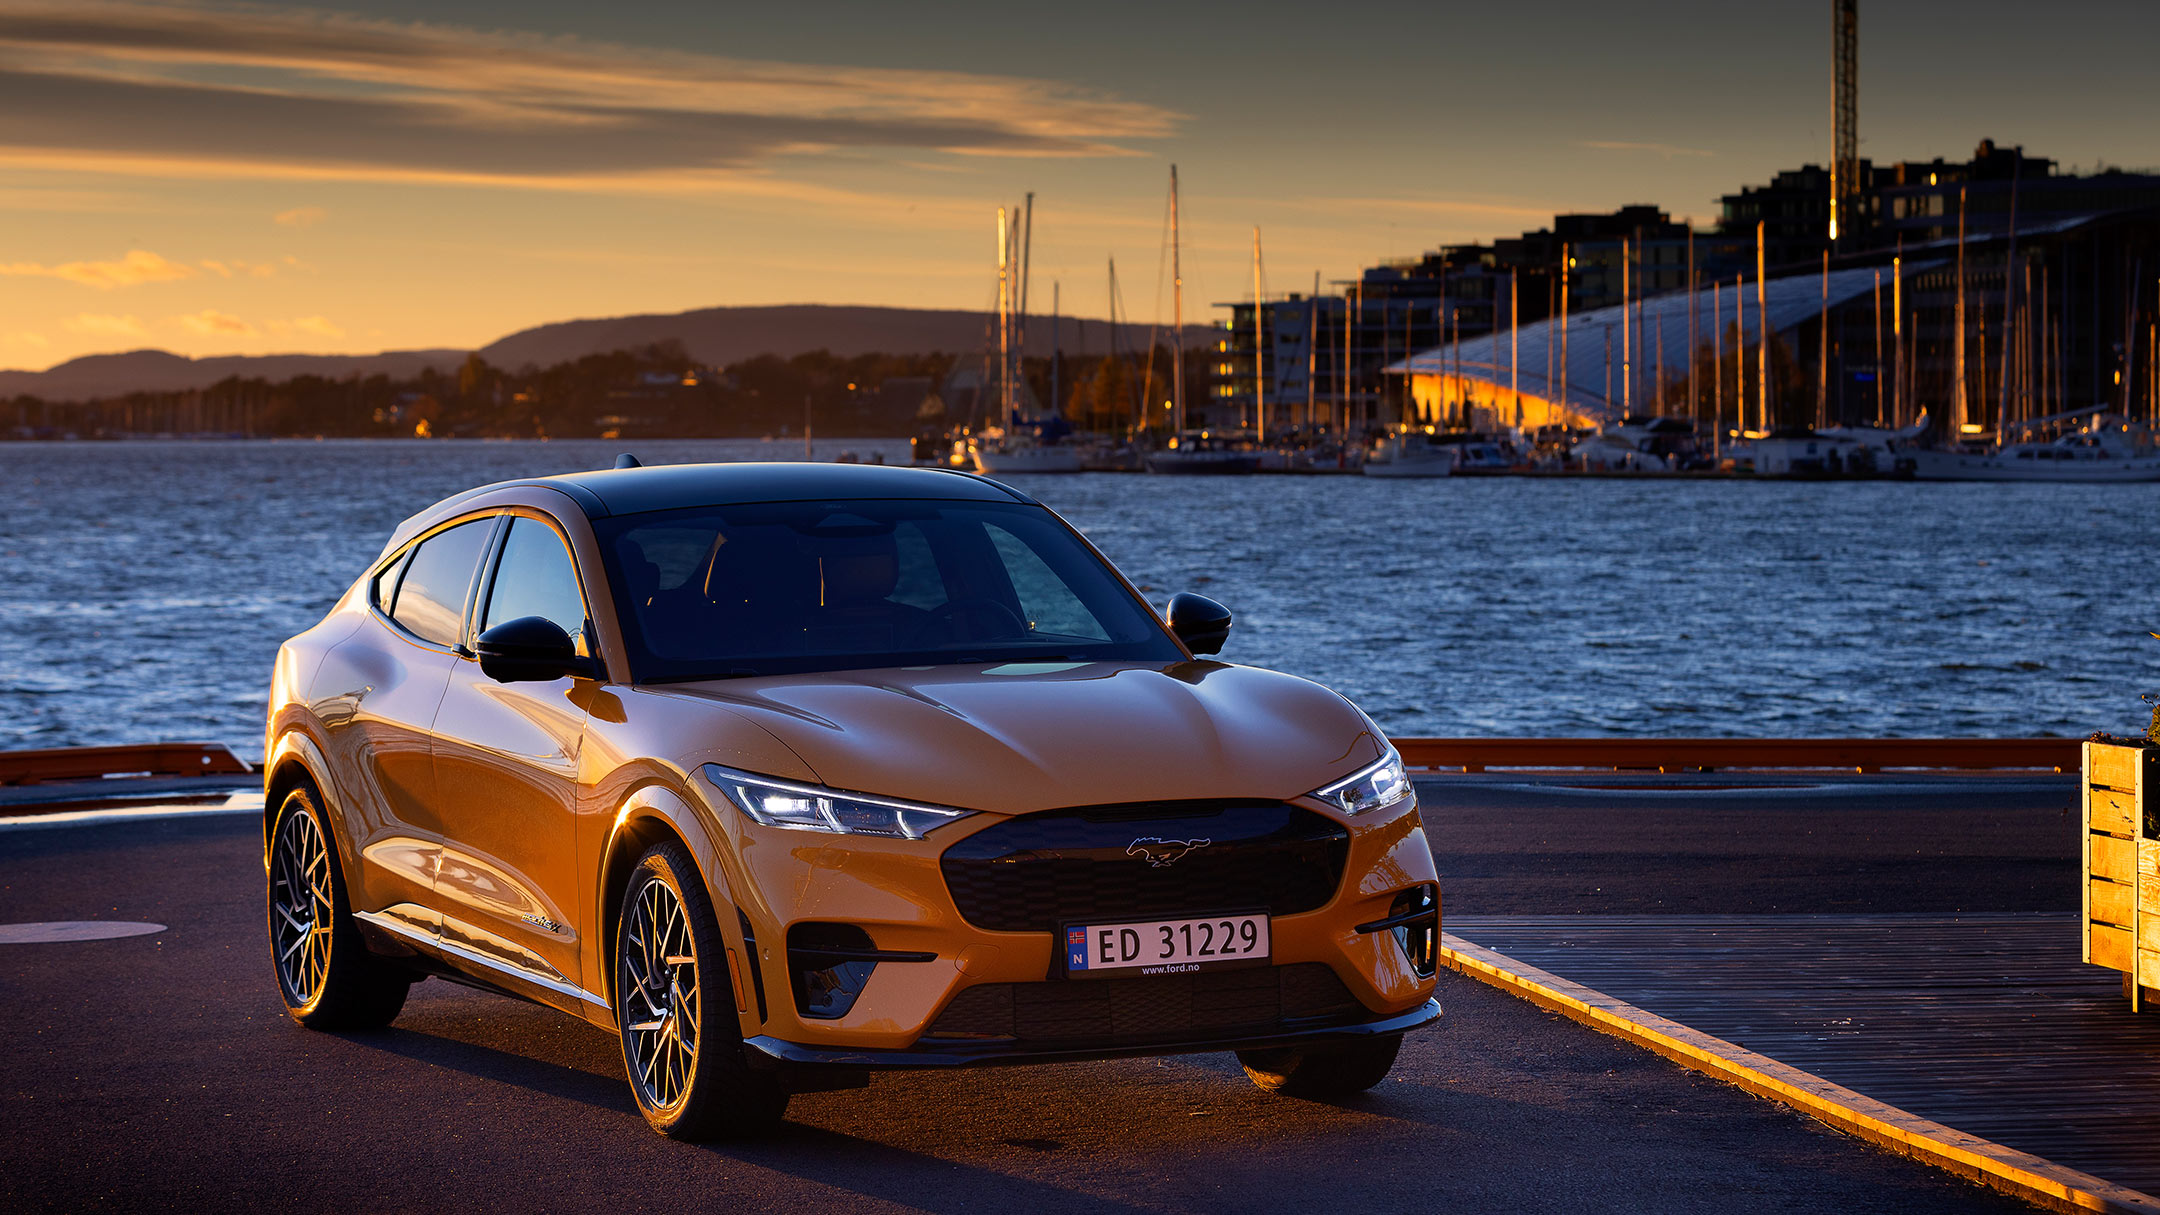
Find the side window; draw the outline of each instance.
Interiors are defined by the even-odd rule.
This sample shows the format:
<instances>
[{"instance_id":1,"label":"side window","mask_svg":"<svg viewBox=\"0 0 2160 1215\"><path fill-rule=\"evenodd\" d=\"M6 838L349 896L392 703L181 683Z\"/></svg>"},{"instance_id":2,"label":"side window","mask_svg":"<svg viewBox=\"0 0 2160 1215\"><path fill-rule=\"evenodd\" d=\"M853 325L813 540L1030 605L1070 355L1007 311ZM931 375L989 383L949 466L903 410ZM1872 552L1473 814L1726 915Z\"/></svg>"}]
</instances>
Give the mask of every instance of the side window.
<instances>
[{"instance_id":1,"label":"side window","mask_svg":"<svg viewBox=\"0 0 2160 1215\"><path fill-rule=\"evenodd\" d=\"M420 638L443 645L459 644L466 595L492 532L493 517L458 525L421 543L406 563L390 615L399 625Z\"/></svg>"},{"instance_id":2,"label":"side window","mask_svg":"<svg viewBox=\"0 0 2160 1215\"><path fill-rule=\"evenodd\" d=\"M412 556L412 550L408 549L374 578L371 590L371 602L386 614L391 613L399 580Z\"/></svg>"},{"instance_id":3,"label":"side window","mask_svg":"<svg viewBox=\"0 0 2160 1215\"><path fill-rule=\"evenodd\" d=\"M1100 641L1109 639L1102 625L1057 573L1020 538L994 524L985 527L1016 594L1030 631Z\"/></svg>"},{"instance_id":4,"label":"side window","mask_svg":"<svg viewBox=\"0 0 2160 1215\"><path fill-rule=\"evenodd\" d=\"M571 556L554 529L532 518L517 517L512 520L481 624L482 630L503 622L529 616L544 617L575 637L585 628L586 612Z\"/></svg>"}]
</instances>

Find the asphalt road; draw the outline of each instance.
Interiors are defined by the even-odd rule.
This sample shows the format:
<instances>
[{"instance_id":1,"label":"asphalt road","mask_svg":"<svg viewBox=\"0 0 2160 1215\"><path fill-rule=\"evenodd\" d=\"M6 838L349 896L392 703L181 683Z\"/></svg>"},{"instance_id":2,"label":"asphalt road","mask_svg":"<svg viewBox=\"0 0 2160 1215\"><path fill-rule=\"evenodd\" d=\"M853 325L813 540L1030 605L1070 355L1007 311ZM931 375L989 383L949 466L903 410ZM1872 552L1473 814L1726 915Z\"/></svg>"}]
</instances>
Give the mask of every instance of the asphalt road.
<instances>
[{"instance_id":1,"label":"asphalt road","mask_svg":"<svg viewBox=\"0 0 2160 1215\"><path fill-rule=\"evenodd\" d=\"M650 1134L631 1106L613 1038L558 1013L434 980L420 985L393 1030L344 1036L303 1031L282 1015L263 942L256 828L244 817L0 833L0 922L101 918L155 920L170 931L121 940L0 947L0 1210L276 1209L304 1212L640 1210L1447 1211L1965 1212L2033 1209L1874 1147L1468 980L1443 975L1444 1022L1409 1039L1394 1075L1372 1094L1338 1105L1279 1098L1250 1086L1227 1055L877 1078L869 1090L798 1096L782 1134L754 1142L690 1148ZM1976 811L1844 807L1796 798L1771 811L1699 797L1690 805L1456 784L1424 788L1450 912L1850 909L1886 876L1917 901L1965 897L1994 909L2035 909L2068 891L2052 795L2004 796Z\"/></svg>"}]
</instances>

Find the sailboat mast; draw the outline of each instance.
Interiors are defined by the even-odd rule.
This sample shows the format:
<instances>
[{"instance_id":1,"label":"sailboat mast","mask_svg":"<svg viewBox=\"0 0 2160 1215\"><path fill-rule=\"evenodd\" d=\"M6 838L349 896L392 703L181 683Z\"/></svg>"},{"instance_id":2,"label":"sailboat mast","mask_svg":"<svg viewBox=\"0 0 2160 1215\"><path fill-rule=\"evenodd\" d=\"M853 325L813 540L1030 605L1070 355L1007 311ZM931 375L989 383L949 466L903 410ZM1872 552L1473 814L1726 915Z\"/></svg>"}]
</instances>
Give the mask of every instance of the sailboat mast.
<instances>
[{"instance_id":1,"label":"sailboat mast","mask_svg":"<svg viewBox=\"0 0 2160 1215\"><path fill-rule=\"evenodd\" d=\"M1632 332L1633 317L1631 275L1631 243L1627 237L1622 239L1622 274L1623 294L1622 317L1622 374L1623 419L1633 414L1632 399L1632 353L1633 349Z\"/></svg>"},{"instance_id":2,"label":"sailboat mast","mask_svg":"<svg viewBox=\"0 0 2160 1215\"><path fill-rule=\"evenodd\" d=\"M1563 406L1567 405L1572 379L1569 358L1569 323L1572 259L1571 244L1563 243L1561 254L1560 313L1560 338L1561 342L1560 373L1562 384L1560 401ZM1565 418L1548 414L1549 422L1565 424Z\"/></svg>"},{"instance_id":3,"label":"sailboat mast","mask_svg":"<svg viewBox=\"0 0 2160 1215\"><path fill-rule=\"evenodd\" d=\"M1902 427L1905 423L1904 351L1902 333L1902 236L1899 237L1897 254L1893 258L1891 325L1892 329L1892 386L1891 419L1893 427Z\"/></svg>"},{"instance_id":4,"label":"sailboat mast","mask_svg":"<svg viewBox=\"0 0 2160 1215\"><path fill-rule=\"evenodd\" d=\"M1688 224L1686 277L1688 297L1688 410L1691 420L1700 424L1700 399L1697 386L1697 364L1700 360L1697 331L1697 284L1695 264L1695 237L1692 218Z\"/></svg>"},{"instance_id":5,"label":"sailboat mast","mask_svg":"<svg viewBox=\"0 0 2160 1215\"><path fill-rule=\"evenodd\" d=\"M1253 277L1254 299L1253 312L1255 413L1257 438L1264 443L1266 438L1266 383L1264 363L1262 278L1261 267L1261 238L1260 229L1256 224L1253 230Z\"/></svg>"},{"instance_id":6,"label":"sailboat mast","mask_svg":"<svg viewBox=\"0 0 2160 1215\"><path fill-rule=\"evenodd\" d=\"M1308 363L1304 422L1309 429L1313 424L1316 400L1318 301L1322 284L1320 271L1315 269L1312 293L1308 298Z\"/></svg>"},{"instance_id":7,"label":"sailboat mast","mask_svg":"<svg viewBox=\"0 0 2160 1215\"><path fill-rule=\"evenodd\" d=\"M1060 370L1061 358L1059 324L1059 284L1053 280L1053 301L1050 318L1051 324L1052 352L1051 356L1049 410L1053 414L1060 412Z\"/></svg>"},{"instance_id":8,"label":"sailboat mast","mask_svg":"<svg viewBox=\"0 0 2160 1215\"><path fill-rule=\"evenodd\" d=\"M1182 435L1186 420L1182 358L1182 282L1179 240L1179 208L1177 167L1173 164L1170 171L1171 189L1170 204L1173 296L1173 325L1171 333L1172 350L1173 410L1174 433Z\"/></svg>"},{"instance_id":9,"label":"sailboat mast","mask_svg":"<svg viewBox=\"0 0 2160 1215\"><path fill-rule=\"evenodd\" d=\"M2018 188L2022 158L2021 153L2013 165L2004 284L2002 359L1996 416L1997 448L2007 443L2007 419L2011 397L2011 352L2015 344L2016 277ZM2134 350L2134 341L2129 346Z\"/></svg>"},{"instance_id":10,"label":"sailboat mast","mask_svg":"<svg viewBox=\"0 0 2160 1215\"><path fill-rule=\"evenodd\" d=\"M1722 315L1721 280L1713 279L1713 369L1713 460L1721 459L1723 431L1722 418Z\"/></svg>"},{"instance_id":11,"label":"sailboat mast","mask_svg":"<svg viewBox=\"0 0 2160 1215\"><path fill-rule=\"evenodd\" d=\"M1827 249L1822 253L1821 288L1821 299L1818 332L1819 361L1817 391L1817 405L1815 426L1818 430L1828 425L1828 354L1830 339L1828 324L1829 292L1829 253Z\"/></svg>"},{"instance_id":12,"label":"sailboat mast","mask_svg":"<svg viewBox=\"0 0 2160 1215\"><path fill-rule=\"evenodd\" d=\"M1024 381L1024 365L1026 338L1025 321L1028 311L1027 306L1031 252L1033 192L1026 192L1023 209L1019 214L1016 238L1021 250L1018 262L1018 289L1015 296L1015 317L1013 325L1016 380Z\"/></svg>"},{"instance_id":13,"label":"sailboat mast","mask_svg":"<svg viewBox=\"0 0 2160 1215\"><path fill-rule=\"evenodd\" d=\"M1956 260L1956 292L1954 310L1954 379L1950 438L1953 444L1961 441L1967 420L1966 347L1967 340L1965 247L1966 243L1966 189L1961 187L1959 196L1958 237Z\"/></svg>"},{"instance_id":14,"label":"sailboat mast","mask_svg":"<svg viewBox=\"0 0 2160 1215\"><path fill-rule=\"evenodd\" d=\"M1007 209L1001 206L998 211L998 334L999 350L998 389L1000 408L998 425L1002 427L1010 418L1011 395L1010 386L1010 353L1011 343L1010 326L1011 268L1009 264L1010 246Z\"/></svg>"},{"instance_id":15,"label":"sailboat mast","mask_svg":"<svg viewBox=\"0 0 2160 1215\"><path fill-rule=\"evenodd\" d=\"M1879 267L1874 272L1873 300L1874 312L1874 372L1876 396L1875 424L1880 427L1885 423L1884 380L1881 355L1883 343L1881 277Z\"/></svg>"},{"instance_id":16,"label":"sailboat mast","mask_svg":"<svg viewBox=\"0 0 2160 1215\"><path fill-rule=\"evenodd\" d=\"M1757 236L1757 292L1759 349L1758 360L1758 430L1766 434L1771 428L1769 420L1770 382L1770 352L1771 328L1768 322L1766 284L1766 221L1759 221Z\"/></svg>"},{"instance_id":17,"label":"sailboat mast","mask_svg":"<svg viewBox=\"0 0 2160 1215\"><path fill-rule=\"evenodd\" d=\"M1517 297L1518 273L1516 267L1510 267L1509 314L1510 360L1510 388L1514 415L1513 426L1519 433L1523 420L1523 412L1519 386L1519 318Z\"/></svg>"}]
</instances>

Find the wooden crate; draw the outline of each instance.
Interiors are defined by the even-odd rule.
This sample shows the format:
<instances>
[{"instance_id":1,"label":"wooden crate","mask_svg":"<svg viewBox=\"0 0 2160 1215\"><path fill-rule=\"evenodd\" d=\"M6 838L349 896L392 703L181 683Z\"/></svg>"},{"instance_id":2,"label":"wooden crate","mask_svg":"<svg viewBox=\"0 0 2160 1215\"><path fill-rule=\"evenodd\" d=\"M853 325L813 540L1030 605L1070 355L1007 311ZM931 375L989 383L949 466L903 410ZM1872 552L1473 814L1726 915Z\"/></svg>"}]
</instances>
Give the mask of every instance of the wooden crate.
<instances>
[{"instance_id":1,"label":"wooden crate","mask_svg":"<svg viewBox=\"0 0 2160 1215\"><path fill-rule=\"evenodd\" d=\"M2084 961L2125 972L2125 989L2135 1011L2148 1002L2160 1002L2160 819L2160 749L2087 742L2083 746Z\"/></svg>"}]
</instances>

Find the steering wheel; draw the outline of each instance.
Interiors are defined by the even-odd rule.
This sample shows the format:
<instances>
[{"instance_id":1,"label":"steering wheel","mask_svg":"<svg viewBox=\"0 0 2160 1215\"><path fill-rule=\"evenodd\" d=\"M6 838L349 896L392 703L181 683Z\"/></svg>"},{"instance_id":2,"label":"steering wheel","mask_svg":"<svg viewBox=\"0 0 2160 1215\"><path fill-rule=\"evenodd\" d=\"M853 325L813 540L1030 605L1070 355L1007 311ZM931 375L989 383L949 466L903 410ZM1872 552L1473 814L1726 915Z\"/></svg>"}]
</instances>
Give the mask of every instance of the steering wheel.
<instances>
[{"instance_id":1,"label":"steering wheel","mask_svg":"<svg viewBox=\"0 0 2160 1215\"><path fill-rule=\"evenodd\" d=\"M930 611L930 624L944 628L956 634L956 640L995 640L1024 637L1028 628L1019 615L1002 602L987 597L972 597L950 601Z\"/></svg>"}]
</instances>

